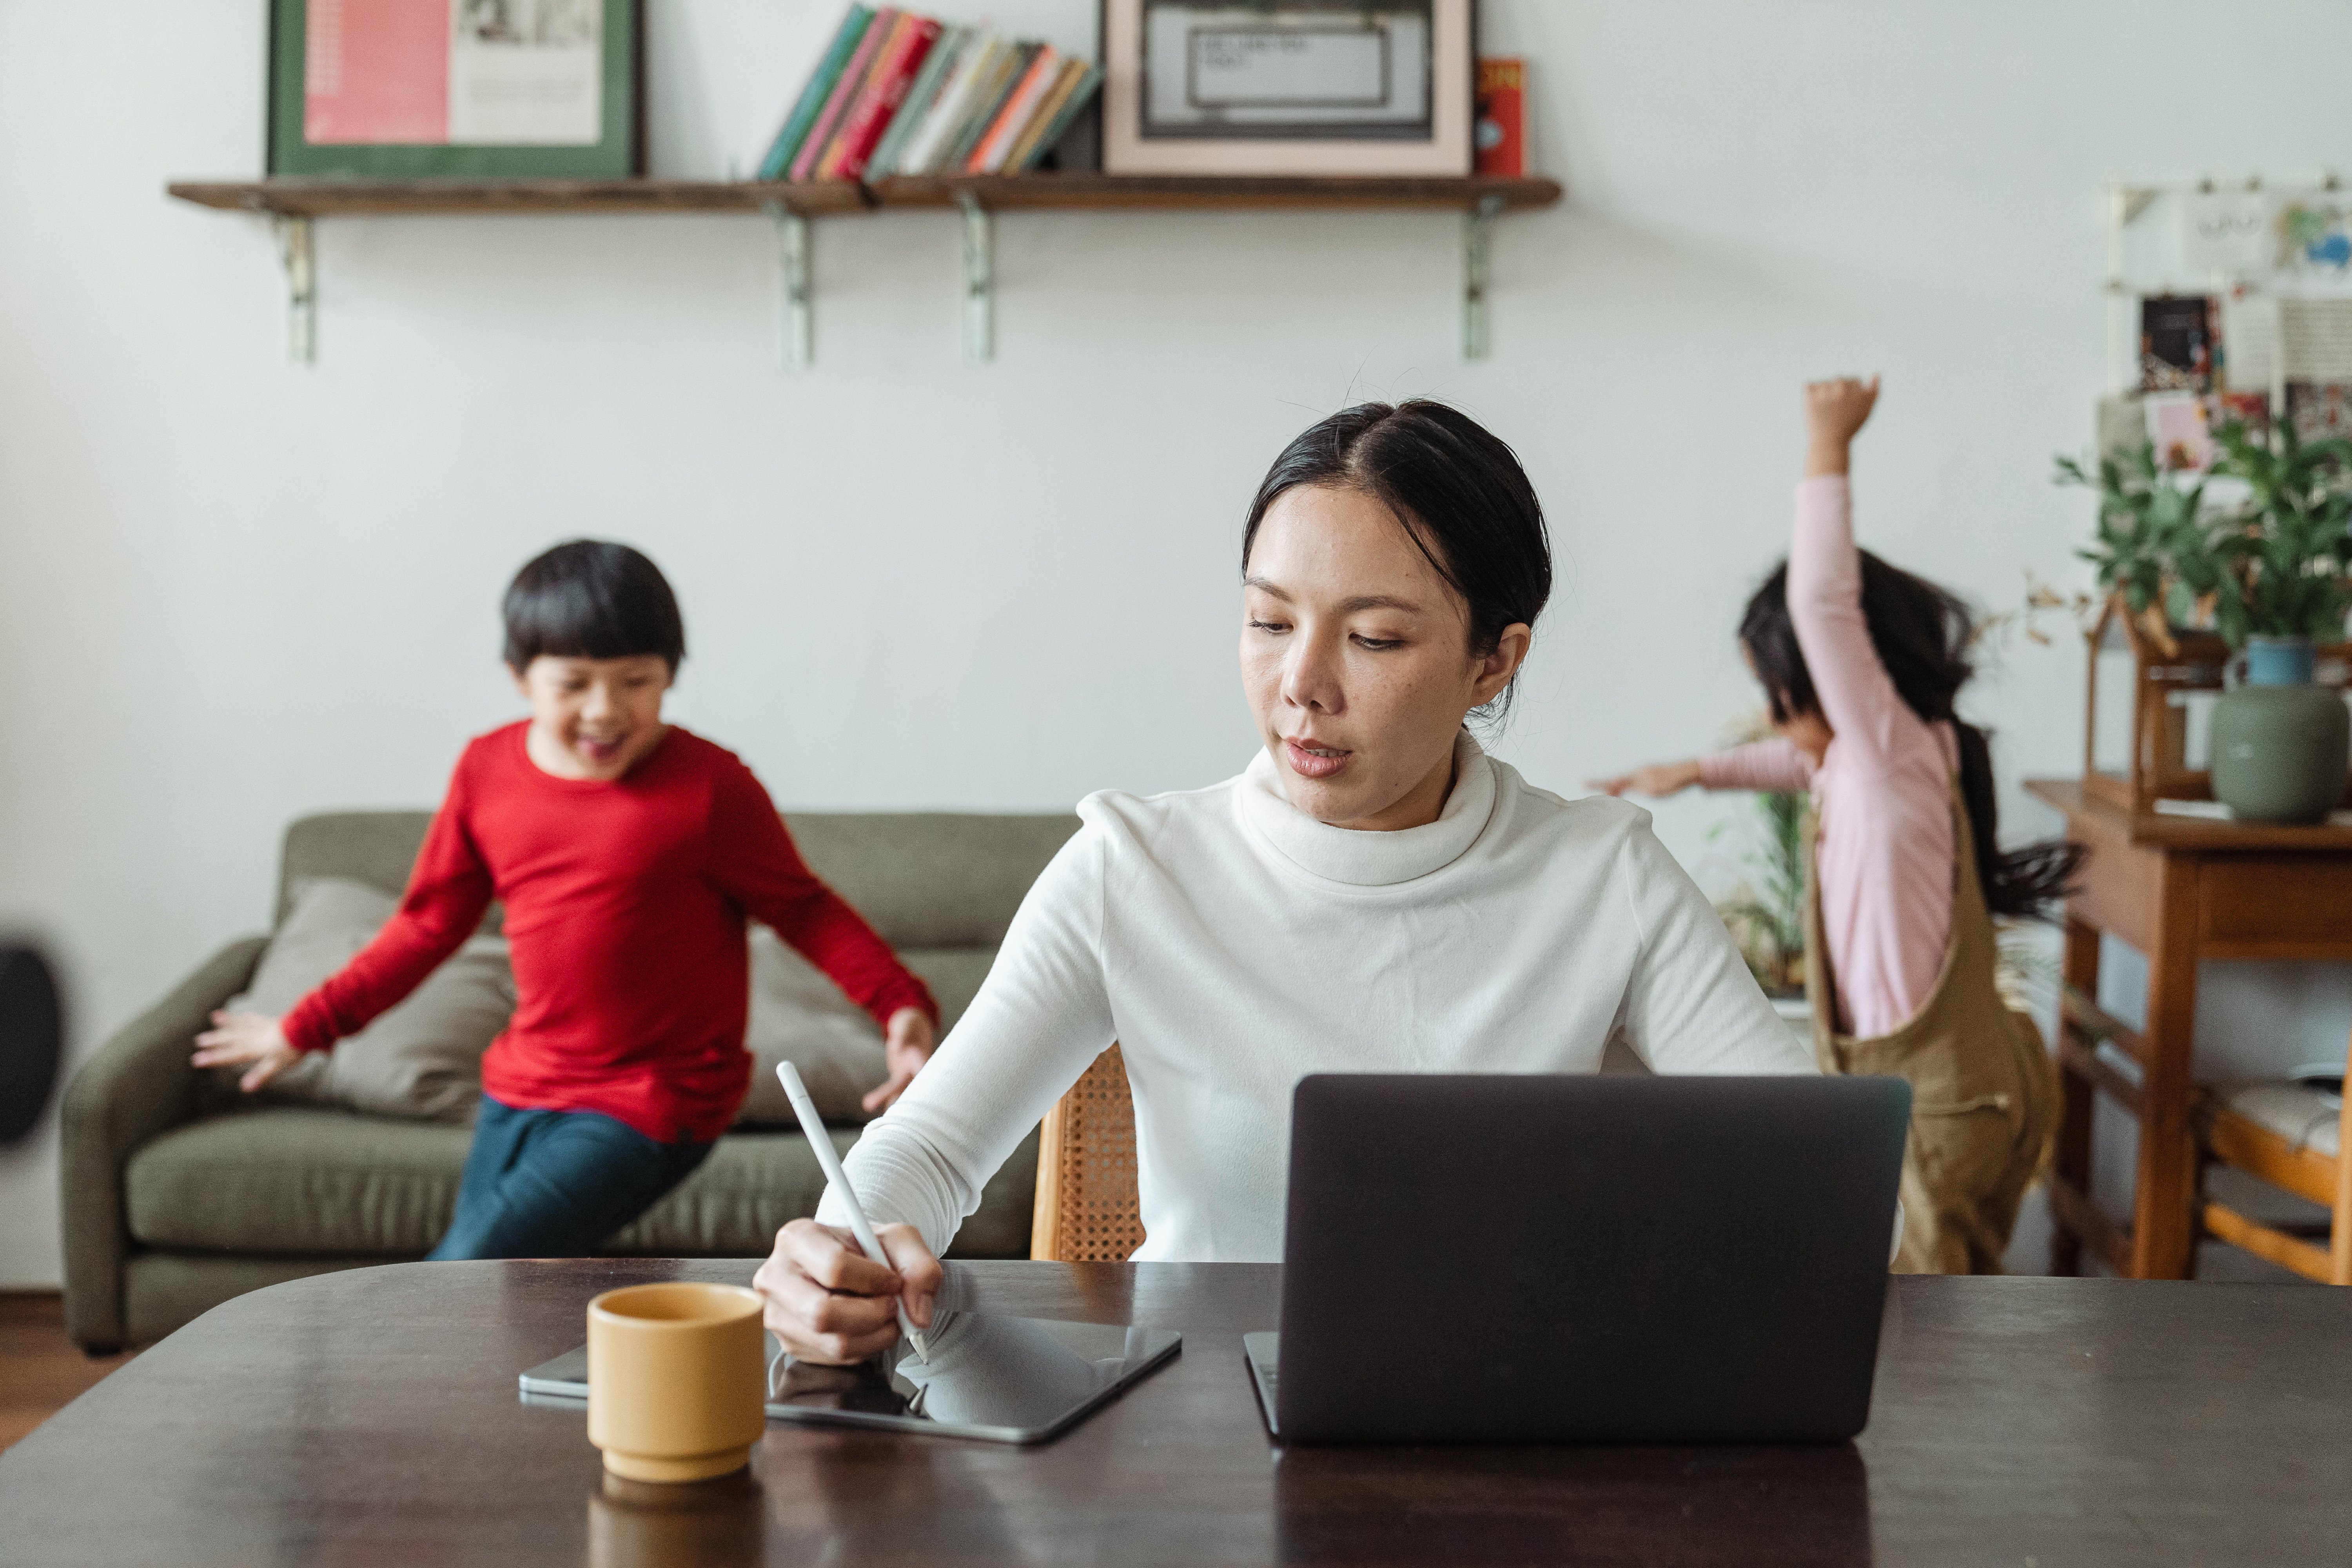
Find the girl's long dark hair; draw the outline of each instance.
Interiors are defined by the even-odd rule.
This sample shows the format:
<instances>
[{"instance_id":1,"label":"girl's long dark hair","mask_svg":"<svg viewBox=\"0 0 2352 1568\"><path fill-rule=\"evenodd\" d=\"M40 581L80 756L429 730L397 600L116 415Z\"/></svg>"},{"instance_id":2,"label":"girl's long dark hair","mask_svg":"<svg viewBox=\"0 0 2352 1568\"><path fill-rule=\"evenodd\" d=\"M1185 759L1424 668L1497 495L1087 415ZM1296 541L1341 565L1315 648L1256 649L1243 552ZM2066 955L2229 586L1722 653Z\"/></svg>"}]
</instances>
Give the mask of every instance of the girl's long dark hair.
<instances>
[{"instance_id":1,"label":"girl's long dark hair","mask_svg":"<svg viewBox=\"0 0 2352 1568\"><path fill-rule=\"evenodd\" d=\"M1947 590L1861 551L1862 605L1870 640L1903 700L1924 722L1951 722L1958 742L1961 793L1975 842L1978 873L1987 905L1993 914L2047 920L2079 869L2084 850L2063 840L2048 840L2003 853L1997 842L1997 805L1988 734L1957 717L1955 697L1975 671L1966 654L1975 622L1967 604ZM1787 563L1777 565L1748 602L1738 633L1769 700L1774 721L1820 710L1819 698L1795 634L1787 602Z\"/></svg>"}]
</instances>

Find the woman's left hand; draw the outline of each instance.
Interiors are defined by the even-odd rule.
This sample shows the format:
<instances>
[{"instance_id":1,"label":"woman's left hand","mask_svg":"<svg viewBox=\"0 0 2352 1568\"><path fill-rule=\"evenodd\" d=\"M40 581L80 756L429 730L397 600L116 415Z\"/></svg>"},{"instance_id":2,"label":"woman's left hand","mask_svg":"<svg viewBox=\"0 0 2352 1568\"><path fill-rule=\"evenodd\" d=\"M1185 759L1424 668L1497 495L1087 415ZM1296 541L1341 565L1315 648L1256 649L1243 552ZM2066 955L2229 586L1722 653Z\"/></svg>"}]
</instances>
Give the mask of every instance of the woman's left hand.
<instances>
[{"instance_id":1,"label":"woman's left hand","mask_svg":"<svg viewBox=\"0 0 2352 1568\"><path fill-rule=\"evenodd\" d=\"M937 1047L936 1029L931 1018L919 1008L902 1007L890 1016L885 1037L886 1062L889 1074L885 1082L865 1096L861 1104L869 1113L881 1111L901 1096Z\"/></svg>"}]
</instances>

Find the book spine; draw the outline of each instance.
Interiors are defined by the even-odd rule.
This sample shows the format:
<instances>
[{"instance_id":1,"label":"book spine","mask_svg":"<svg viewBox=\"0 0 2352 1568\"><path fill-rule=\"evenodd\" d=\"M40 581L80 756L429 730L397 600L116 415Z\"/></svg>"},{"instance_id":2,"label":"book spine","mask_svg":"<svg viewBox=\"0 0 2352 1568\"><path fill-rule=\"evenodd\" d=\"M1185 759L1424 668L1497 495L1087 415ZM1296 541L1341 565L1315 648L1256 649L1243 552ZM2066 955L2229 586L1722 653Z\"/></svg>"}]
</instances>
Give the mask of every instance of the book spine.
<instances>
[{"instance_id":1,"label":"book spine","mask_svg":"<svg viewBox=\"0 0 2352 1568\"><path fill-rule=\"evenodd\" d=\"M1101 68L1092 64L1086 64L1077 81L1044 132L1028 149L1017 172L1025 172L1034 167L1045 155L1052 153L1099 89L1102 79Z\"/></svg>"},{"instance_id":2,"label":"book spine","mask_svg":"<svg viewBox=\"0 0 2352 1568\"><path fill-rule=\"evenodd\" d=\"M841 119L858 91L881 44L894 27L899 13L887 6L877 11L864 36L808 135L793 158L791 177L798 181L811 178Z\"/></svg>"},{"instance_id":3,"label":"book spine","mask_svg":"<svg viewBox=\"0 0 2352 1568\"><path fill-rule=\"evenodd\" d=\"M928 51L922 67L869 160L865 176L870 180L884 178L897 173L899 156L934 104L969 35L969 29L949 26Z\"/></svg>"},{"instance_id":4,"label":"book spine","mask_svg":"<svg viewBox=\"0 0 2352 1568\"><path fill-rule=\"evenodd\" d=\"M1057 116L1064 103L1084 74L1084 63L1066 57L1062 61L1050 86L1042 96L1000 164L1001 173L1018 173L1026 164L1033 148Z\"/></svg>"},{"instance_id":5,"label":"book spine","mask_svg":"<svg viewBox=\"0 0 2352 1568\"><path fill-rule=\"evenodd\" d=\"M841 134L843 149L835 169L839 178L859 179L865 174L873 153L907 95L928 54L935 47L942 27L930 18L911 16L905 19L904 35L892 53L877 68L874 87Z\"/></svg>"},{"instance_id":6,"label":"book spine","mask_svg":"<svg viewBox=\"0 0 2352 1568\"><path fill-rule=\"evenodd\" d=\"M1005 44L994 34L981 34L971 39L951 79L944 86L938 104L916 133L899 162L902 173L921 175L937 172L948 142L967 114L981 83L987 78Z\"/></svg>"},{"instance_id":7,"label":"book spine","mask_svg":"<svg viewBox=\"0 0 2352 1568\"><path fill-rule=\"evenodd\" d=\"M1476 60L1474 134L1474 173L1485 175L1517 177L1525 174L1525 61L1519 58L1488 58Z\"/></svg>"},{"instance_id":8,"label":"book spine","mask_svg":"<svg viewBox=\"0 0 2352 1568\"><path fill-rule=\"evenodd\" d=\"M872 20L873 12L864 5L850 5L841 24L759 166L758 178L763 182L783 179L809 131Z\"/></svg>"},{"instance_id":9,"label":"book spine","mask_svg":"<svg viewBox=\"0 0 2352 1568\"><path fill-rule=\"evenodd\" d=\"M904 12L897 14L880 44L869 58L864 77L836 121L814 167L814 177L822 181L845 177L840 167L846 147L845 137L850 127L867 112L880 89L883 78L902 47L915 18Z\"/></svg>"},{"instance_id":10,"label":"book spine","mask_svg":"<svg viewBox=\"0 0 2352 1568\"><path fill-rule=\"evenodd\" d=\"M1010 151L1058 76L1061 58L1058 50L1050 45L1041 48L1008 99L997 120L976 146L966 170L974 174L994 174L1001 170Z\"/></svg>"},{"instance_id":11,"label":"book spine","mask_svg":"<svg viewBox=\"0 0 2352 1568\"><path fill-rule=\"evenodd\" d=\"M951 174L964 172L971 152L1000 114L1008 95L1014 89L1040 45L1018 44L1008 47L988 82L982 84L969 115L956 132L940 164L941 172Z\"/></svg>"}]
</instances>

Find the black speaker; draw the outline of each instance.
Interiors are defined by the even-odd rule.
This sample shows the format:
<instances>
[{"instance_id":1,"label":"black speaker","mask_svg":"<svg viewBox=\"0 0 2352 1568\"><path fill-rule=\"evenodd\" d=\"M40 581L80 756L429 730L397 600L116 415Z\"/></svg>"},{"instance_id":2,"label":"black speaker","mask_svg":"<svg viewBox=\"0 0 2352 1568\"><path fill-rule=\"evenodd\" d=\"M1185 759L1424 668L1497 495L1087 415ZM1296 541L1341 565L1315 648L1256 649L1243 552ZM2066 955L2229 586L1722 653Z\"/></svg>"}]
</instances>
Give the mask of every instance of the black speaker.
<instances>
[{"instance_id":1,"label":"black speaker","mask_svg":"<svg viewBox=\"0 0 2352 1568\"><path fill-rule=\"evenodd\" d=\"M49 965L37 951L22 946L0 947L0 1145L12 1144L25 1138L40 1121L55 1085L63 1047L63 1019L58 992Z\"/></svg>"}]
</instances>

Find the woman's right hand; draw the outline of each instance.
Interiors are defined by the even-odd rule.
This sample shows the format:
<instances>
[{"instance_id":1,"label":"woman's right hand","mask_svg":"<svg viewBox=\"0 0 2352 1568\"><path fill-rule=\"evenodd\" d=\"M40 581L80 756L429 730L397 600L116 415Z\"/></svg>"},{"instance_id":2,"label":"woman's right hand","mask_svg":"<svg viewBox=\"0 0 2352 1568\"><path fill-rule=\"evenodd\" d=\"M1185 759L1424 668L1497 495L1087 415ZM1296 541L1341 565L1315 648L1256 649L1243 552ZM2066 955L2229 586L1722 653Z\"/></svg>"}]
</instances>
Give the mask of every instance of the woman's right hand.
<instances>
[{"instance_id":1,"label":"woman's right hand","mask_svg":"<svg viewBox=\"0 0 2352 1568\"><path fill-rule=\"evenodd\" d=\"M1675 795L1701 782L1701 764L1696 759L1645 766L1622 776L1588 782L1588 788L1613 796L1631 792L1648 796L1660 797Z\"/></svg>"},{"instance_id":2,"label":"woman's right hand","mask_svg":"<svg viewBox=\"0 0 2352 1568\"><path fill-rule=\"evenodd\" d=\"M918 1328L929 1328L934 1300L944 1281L944 1269L913 1226L891 1223L876 1228L889 1264L866 1258L850 1232L803 1218L791 1221L778 1232L771 1256L754 1275L753 1287L764 1300L763 1324L797 1361L842 1365L861 1361L887 1348L898 1339L897 1304L903 1295L908 1316Z\"/></svg>"},{"instance_id":3,"label":"woman's right hand","mask_svg":"<svg viewBox=\"0 0 2352 1568\"><path fill-rule=\"evenodd\" d=\"M247 1093L258 1089L299 1060L300 1054L286 1038L276 1016L216 1010L210 1016L214 1028L195 1037L198 1049L191 1058L196 1067L252 1063L238 1081L240 1089Z\"/></svg>"}]
</instances>

